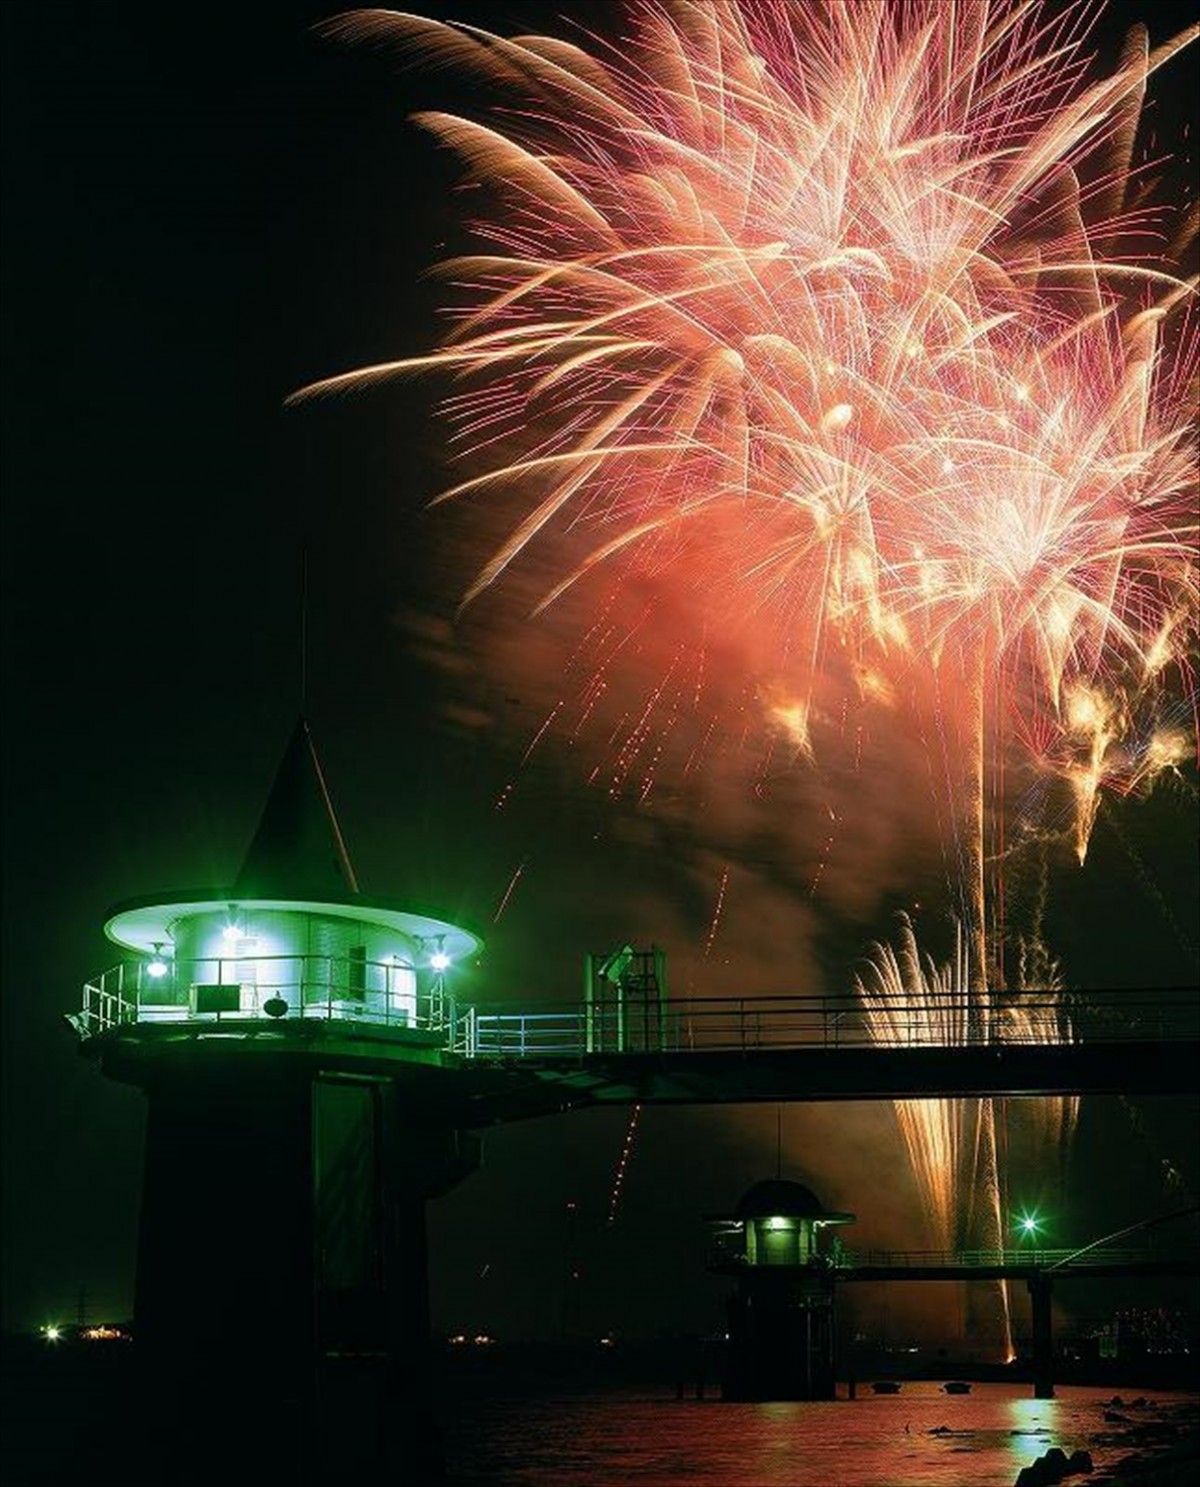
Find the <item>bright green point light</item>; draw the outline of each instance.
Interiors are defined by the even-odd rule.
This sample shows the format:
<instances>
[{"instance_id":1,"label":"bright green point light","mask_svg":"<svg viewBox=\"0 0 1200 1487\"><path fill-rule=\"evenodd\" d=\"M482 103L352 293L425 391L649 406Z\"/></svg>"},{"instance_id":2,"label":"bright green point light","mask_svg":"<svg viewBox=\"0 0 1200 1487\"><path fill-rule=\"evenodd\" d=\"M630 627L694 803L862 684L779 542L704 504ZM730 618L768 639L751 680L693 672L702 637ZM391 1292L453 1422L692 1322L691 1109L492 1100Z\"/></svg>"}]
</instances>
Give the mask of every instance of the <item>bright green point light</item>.
<instances>
[{"instance_id":1,"label":"bright green point light","mask_svg":"<svg viewBox=\"0 0 1200 1487\"><path fill-rule=\"evenodd\" d=\"M1018 1217L1017 1226L1022 1236L1027 1237L1039 1234L1042 1228L1042 1219L1035 1213L1023 1213Z\"/></svg>"},{"instance_id":2,"label":"bright green point light","mask_svg":"<svg viewBox=\"0 0 1200 1487\"><path fill-rule=\"evenodd\" d=\"M430 964L433 970L440 972L445 971L451 964L450 956L444 951L440 950L433 953L430 958Z\"/></svg>"},{"instance_id":3,"label":"bright green point light","mask_svg":"<svg viewBox=\"0 0 1200 1487\"><path fill-rule=\"evenodd\" d=\"M46 1341L51 1342L57 1342L61 1336L61 1328L53 1324L48 1324L42 1330Z\"/></svg>"},{"instance_id":4,"label":"bright green point light","mask_svg":"<svg viewBox=\"0 0 1200 1487\"><path fill-rule=\"evenodd\" d=\"M779 1231L788 1229L790 1227L789 1222L786 1218L780 1217L769 1217L766 1221L766 1226L769 1231Z\"/></svg>"}]
</instances>

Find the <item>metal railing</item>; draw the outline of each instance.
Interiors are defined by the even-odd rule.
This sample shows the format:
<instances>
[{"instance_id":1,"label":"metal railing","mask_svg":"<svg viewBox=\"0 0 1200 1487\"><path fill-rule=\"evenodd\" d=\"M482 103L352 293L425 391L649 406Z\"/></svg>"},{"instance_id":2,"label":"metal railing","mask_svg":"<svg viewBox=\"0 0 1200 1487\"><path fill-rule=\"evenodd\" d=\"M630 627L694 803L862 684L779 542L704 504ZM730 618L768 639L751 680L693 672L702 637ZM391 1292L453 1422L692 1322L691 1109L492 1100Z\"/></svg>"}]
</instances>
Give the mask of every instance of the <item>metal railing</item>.
<instances>
[{"instance_id":1,"label":"metal railing","mask_svg":"<svg viewBox=\"0 0 1200 1487\"><path fill-rule=\"evenodd\" d=\"M850 995L796 995L563 1004L496 1008L458 1007L440 976L417 983L412 966L323 955L275 955L160 963L157 976L146 961L120 964L84 985L83 1011L72 1020L84 1038L134 1024L161 1022L202 1023L299 1018L345 1020L436 1035L445 1049L472 1060L580 1059L588 1055L782 1051L806 1049L927 1048L1063 1045L1131 1040L1200 1039L1200 996L1194 988L1076 993L985 993L867 1007Z\"/></svg>"},{"instance_id":2,"label":"metal railing","mask_svg":"<svg viewBox=\"0 0 1200 1487\"><path fill-rule=\"evenodd\" d=\"M1136 1266L1154 1262L1194 1261L1194 1253L1177 1244L1168 1248L1099 1247L1085 1250L1028 1245L987 1249L890 1251L886 1250L852 1250L841 1246L811 1256L804 1262L814 1268L847 1272L872 1269L903 1271L954 1269L993 1269L998 1268L1080 1270L1118 1266ZM707 1252L707 1263L712 1267L749 1265L741 1236L721 1237Z\"/></svg>"},{"instance_id":3,"label":"metal railing","mask_svg":"<svg viewBox=\"0 0 1200 1487\"><path fill-rule=\"evenodd\" d=\"M439 975L418 988L413 965L391 961L366 961L339 955L286 955L226 956L156 963L124 961L84 984L82 1010L72 1021L84 1039L136 1024L189 1024L275 1022L297 1019L351 1021L392 1029L414 1030L441 1036L450 1047L456 1039L456 1007Z\"/></svg>"},{"instance_id":4,"label":"metal railing","mask_svg":"<svg viewBox=\"0 0 1200 1487\"><path fill-rule=\"evenodd\" d=\"M666 1000L655 1004L653 1017L637 1016L611 1004L544 1005L536 1009L472 1010L459 1021L454 1049L468 1059L558 1058L589 1053L740 1052L818 1048L909 1048L1064 1045L1128 1040L1157 1041L1178 1038L1200 1039L1200 995L1192 988L1153 992L1108 991L1083 994L993 993L894 1003L872 1009L847 996L810 995Z\"/></svg>"},{"instance_id":5,"label":"metal railing","mask_svg":"<svg viewBox=\"0 0 1200 1487\"><path fill-rule=\"evenodd\" d=\"M856 1251L844 1249L831 1258L839 1269L869 1268L911 1269L952 1267L963 1268L1058 1266L1070 1262L1072 1269L1116 1265L1134 1265L1156 1259L1177 1257L1183 1253L1176 1245L1169 1253L1149 1247L1135 1248L1098 1247L1089 1251L1067 1248L1053 1248L1035 1244L989 1249L895 1251L874 1250Z\"/></svg>"}]
</instances>

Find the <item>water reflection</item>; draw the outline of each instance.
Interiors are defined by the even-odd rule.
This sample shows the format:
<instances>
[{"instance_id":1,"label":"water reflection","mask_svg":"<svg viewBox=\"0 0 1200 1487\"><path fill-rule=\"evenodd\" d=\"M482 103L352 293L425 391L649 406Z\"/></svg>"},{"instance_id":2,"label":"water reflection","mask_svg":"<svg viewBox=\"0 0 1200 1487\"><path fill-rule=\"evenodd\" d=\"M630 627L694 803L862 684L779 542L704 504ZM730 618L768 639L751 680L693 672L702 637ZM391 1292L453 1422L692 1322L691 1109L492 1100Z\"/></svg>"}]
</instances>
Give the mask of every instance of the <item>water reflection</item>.
<instances>
[{"instance_id":1,"label":"water reflection","mask_svg":"<svg viewBox=\"0 0 1200 1487\"><path fill-rule=\"evenodd\" d=\"M662 1487L906 1487L1009 1487L1019 1471L1055 1444L1069 1453L1081 1446L1092 1451L1098 1467L1124 1453L1097 1445L1096 1437L1106 1432L1100 1389L1064 1387L1055 1401L1034 1400L1023 1393L1028 1386L976 1384L970 1396L947 1397L936 1383L905 1383L900 1396L861 1396L855 1401L759 1404L663 1400L615 1394L605 1398L459 1401L446 1420L452 1487L610 1487L627 1481Z\"/></svg>"},{"instance_id":2,"label":"water reflection","mask_svg":"<svg viewBox=\"0 0 1200 1487\"><path fill-rule=\"evenodd\" d=\"M1013 1480L1021 1468L1028 1465L1052 1445L1061 1444L1055 1437L1055 1431L1065 1426L1057 1417L1060 1401L1025 1397L1006 1400L1006 1406L1010 1420L1011 1470ZM1085 1391L1089 1402L1094 1396L1094 1391ZM1075 1420L1075 1426L1084 1426L1086 1421Z\"/></svg>"}]
</instances>

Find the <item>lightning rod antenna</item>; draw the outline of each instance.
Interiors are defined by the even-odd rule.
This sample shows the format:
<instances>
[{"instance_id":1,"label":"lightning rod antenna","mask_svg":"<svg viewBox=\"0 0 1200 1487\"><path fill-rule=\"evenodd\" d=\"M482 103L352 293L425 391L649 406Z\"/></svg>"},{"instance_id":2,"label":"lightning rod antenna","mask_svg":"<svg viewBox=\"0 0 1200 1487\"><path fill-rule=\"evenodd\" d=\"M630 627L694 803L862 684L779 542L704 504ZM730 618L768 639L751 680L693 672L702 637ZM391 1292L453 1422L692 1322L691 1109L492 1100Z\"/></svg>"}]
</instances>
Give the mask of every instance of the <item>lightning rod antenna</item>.
<instances>
[{"instance_id":1,"label":"lightning rod antenna","mask_svg":"<svg viewBox=\"0 0 1200 1487\"><path fill-rule=\"evenodd\" d=\"M301 565L300 623L299 630L299 678L300 710L301 716L305 716L307 711L307 622L308 600L308 560L307 543L302 548Z\"/></svg>"},{"instance_id":2,"label":"lightning rod antenna","mask_svg":"<svg viewBox=\"0 0 1200 1487\"><path fill-rule=\"evenodd\" d=\"M783 1107L781 1103L777 1107L777 1151L776 1174L777 1179L781 1178L782 1160L782 1117Z\"/></svg>"}]
</instances>

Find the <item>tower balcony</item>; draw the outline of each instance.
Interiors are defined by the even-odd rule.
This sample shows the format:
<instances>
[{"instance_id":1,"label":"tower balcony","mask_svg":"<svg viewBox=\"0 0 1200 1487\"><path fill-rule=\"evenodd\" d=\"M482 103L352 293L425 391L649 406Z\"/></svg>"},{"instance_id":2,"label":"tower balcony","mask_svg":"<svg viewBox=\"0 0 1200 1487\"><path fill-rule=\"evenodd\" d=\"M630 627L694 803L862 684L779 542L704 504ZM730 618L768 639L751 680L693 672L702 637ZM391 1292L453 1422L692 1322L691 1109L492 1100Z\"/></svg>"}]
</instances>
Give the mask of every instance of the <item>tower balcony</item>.
<instances>
[{"instance_id":1,"label":"tower balcony","mask_svg":"<svg viewBox=\"0 0 1200 1487\"><path fill-rule=\"evenodd\" d=\"M84 983L81 1011L68 1019L84 1041L133 1026L228 1024L231 1032L250 1023L285 1025L290 1021L343 1021L401 1033L418 1033L453 1044L458 1010L441 974L419 975L413 964L396 956L378 960L322 954L257 955L123 961Z\"/></svg>"}]
</instances>

